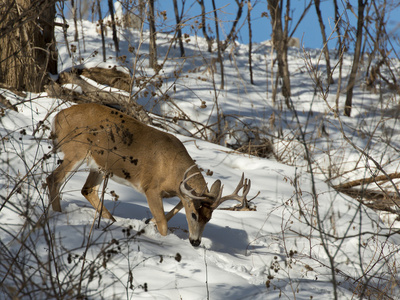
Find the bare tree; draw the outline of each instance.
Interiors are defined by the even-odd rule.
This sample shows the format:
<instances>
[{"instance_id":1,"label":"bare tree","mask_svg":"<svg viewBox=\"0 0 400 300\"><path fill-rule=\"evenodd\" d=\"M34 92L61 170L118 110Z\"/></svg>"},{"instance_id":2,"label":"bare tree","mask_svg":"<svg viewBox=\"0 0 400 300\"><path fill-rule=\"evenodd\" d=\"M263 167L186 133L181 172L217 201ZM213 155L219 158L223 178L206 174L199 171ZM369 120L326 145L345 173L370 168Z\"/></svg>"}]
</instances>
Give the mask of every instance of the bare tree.
<instances>
[{"instance_id":1,"label":"bare tree","mask_svg":"<svg viewBox=\"0 0 400 300\"><path fill-rule=\"evenodd\" d=\"M208 34L207 32L206 17L206 12L204 2L204 0L197 0L201 8L201 27L203 35L206 40L208 48L208 50L206 51L211 52L212 50L212 40Z\"/></svg>"},{"instance_id":2,"label":"bare tree","mask_svg":"<svg viewBox=\"0 0 400 300\"><path fill-rule=\"evenodd\" d=\"M57 74L57 52L55 46L54 27L55 11L55 0L43 0L39 1L25 0L0 0L0 82L11 88L36 92L41 92L48 79L48 73Z\"/></svg>"},{"instance_id":3,"label":"bare tree","mask_svg":"<svg viewBox=\"0 0 400 300\"><path fill-rule=\"evenodd\" d=\"M365 27L366 37L368 39L370 47L367 63L366 74L366 85L374 91L376 83L381 79L392 89L399 90L397 75L394 71L397 68L393 68L393 60L389 57L391 53L395 52L392 45L390 36L386 30L386 25L388 21L388 12L389 12L400 6L400 3L389 3L385 0L371 3L371 12L368 18L372 26ZM383 66L387 67L386 72L380 72Z\"/></svg>"},{"instance_id":4,"label":"bare tree","mask_svg":"<svg viewBox=\"0 0 400 300\"><path fill-rule=\"evenodd\" d=\"M226 49L230 44L230 43L236 39L237 35L237 26L241 17L243 13L243 7L246 1L244 0L235 0L236 3L238 8L230 30L223 43L220 38L221 43L220 48L222 52L226 50ZM203 36L205 37L208 44L208 51L211 52L212 39L208 36L206 29L206 20L205 22L206 11L204 3L204 0L197 0L201 7L202 13L201 17L202 19L201 27L202 25ZM217 10L215 3L213 3L213 8L214 14L215 16L215 10Z\"/></svg>"},{"instance_id":5,"label":"bare tree","mask_svg":"<svg viewBox=\"0 0 400 300\"><path fill-rule=\"evenodd\" d=\"M105 32L104 34L105 29L103 20L102 16L102 12L101 7L100 0L97 0L97 8L99 21L98 25L100 26L100 30L102 41L102 45L103 61L106 62L106 56L105 39Z\"/></svg>"},{"instance_id":6,"label":"bare tree","mask_svg":"<svg viewBox=\"0 0 400 300\"><path fill-rule=\"evenodd\" d=\"M150 34L149 53L149 67L153 68L154 70L157 66L157 55L156 38L155 17L155 15L154 0L149 0L149 5L148 18L150 30Z\"/></svg>"},{"instance_id":7,"label":"bare tree","mask_svg":"<svg viewBox=\"0 0 400 300\"><path fill-rule=\"evenodd\" d=\"M177 32L177 36L179 43L181 55L181 57L183 57L185 56L185 52L182 39L181 21L181 17L179 13L178 7L177 0L173 0L174 10L176 21L177 26L176 30ZM183 2L183 6L184 6L184 0ZM183 7L182 9L183 12Z\"/></svg>"},{"instance_id":8,"label":"bare tree","mask_svg":"<svg viewBox=\"0 0 400 300\"><path fill-rule=\"evenodd\" d=\"M248 27L249 33L249 66L250 80L251 84L254 84L252 66L252 35L251 18L251 14L252 6L250 1L247 2L248 7L247 14Z\"/></svg>"},{"instance_id":9,"label":"bare tree","mask_svg":"<svg viewBox=\"0 0 400 300\"><path fill-rule=\"evenodd\" d=\"M318 18L319 23L322 37L323 45L323 50L325 57L326 63L327 77L328 83L333 83L332 73L330 63L330 59L328 46L328 42L326 36L325 30L325 26L322 17L322 15L320 7L320 0L314 0L316 11Z\"/></svg>"},{"instance_id":10,"label":"bare tree","mask_svg":"<svg viewBox=\"0 0 400 300\"><path fill-rule=\"evenodd\" d=\"M220 64L221 79L221 83L220 88L223 89L224 89L224 70L223 65L222 52L219 34L219 29L217 12L215 2L215 0L212 0L213 9L214 13L215 24L216 32L217 43L218 55L218 60Z\"/></svg>"},{"instance_id":11,"label":"bare tree","mask_svg":"<svg viewBox=\"0 0 400 300\"><path fill-rule=\"evenodd\" d=\"M267 0L270 14L272 29L272 40L274 48L276 49L278 65L278 72L277 76L282 78L282 95L284 96L287 107L289 108L290 106L289 100L291 95L290 82L290 77L288 65L287 52L288 31L288 27L290 6L290 0L287 1L286 6L285 22L285 26L283 28L282 19L282 0ZM273 93L273 99L277 98L276 97L276 87ZM277 77L276 84L278 81Z\"/></svg>"},{"instance_id":12,"label":"bare tree","mask_svg":"<svg viewBox=\"0 0 400 300\"><path fill-rule=\"evenodd\" d=\"M343 22L341 22L341 18L339 12L339 8L337 0L333 0L334 5L335 23L335 29L337 33L337 48L336 46L337 51L336 58L338 58L342 48L342 37L340 31L341 26L339 25Z\"/></svg>"},{"instance_id":13,"label":"bare tree","mask_svg":"<svg viewBox=\"0 0 400 300\"><path fill-rule=\"evenodd\" d=\"M237 33L237 25L241 16L243 11L243 7L245 2L245 0L235 0L236 3L238 7L237 13L235 18L232 24L232 26L229 33L226 38L222 46L221 45L221 50L224 51L228 47L230 43L236 39Z\"/></svg>"},{"instance_id":14,"label":"bare tree","mask_svg":"<svg viewBox=\"0 0 400 300\"><path fill-rule=\"evenodd\" d=\"M73 19L74 23L74 40L76 43L79 39L78 29L77 18L77 4L75 0L71 0L72 14Z\"/></svg>"},{"instance_id":15,"label":"bare tree","mask_svg":"<svg viewBox=\"0 0 400 300\"><path fill-rule=\"evenodd\" d=\"M116 21L121 22L124 28L133 28L137 30L142 30L143 24L145 17L146 4L147 0L120 0L120 2L124 11L123 13L122 20L118 20Z\"/></svg>"},{"instance_id":16,"label":"bare tree","mask_svg":"<svg viewBox=\"0 0 400 300\"><path fill-rule=\"evenodd\" d=\"M108 0L108 5L110 13L111 19L111 21L112 35L115 47L117 58L118 56L119 48L119 44L117 34L116 26L116 22L114 14L114 7L113 2L112 0Z\"/></svg>"},{"instance_id":17,"label":"bare tree","mask_svg":"<svg viewBox=\"0 0 400 300\"><path fill-rule=\"evenodd\" d=\"M352 103L353 89L355 84L361 53L362 41L363 37L364 15L364 11L366 4L368 0L358 0L358 16L357 23L356 42L355 46L353 62L352 67L347 86L347 90L346 97L344 113L345 116L351 116Z\"/></svg>"}]
</instances>

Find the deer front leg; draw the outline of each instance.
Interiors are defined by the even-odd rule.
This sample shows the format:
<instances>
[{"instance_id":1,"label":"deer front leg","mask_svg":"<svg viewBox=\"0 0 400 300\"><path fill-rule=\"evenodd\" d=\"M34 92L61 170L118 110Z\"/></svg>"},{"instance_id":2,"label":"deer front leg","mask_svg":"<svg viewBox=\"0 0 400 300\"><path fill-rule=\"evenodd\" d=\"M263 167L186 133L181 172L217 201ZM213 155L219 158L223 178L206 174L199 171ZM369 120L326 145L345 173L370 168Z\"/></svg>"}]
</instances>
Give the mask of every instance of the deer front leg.
<instances>
[{"instance_id":1,"label":"deer front leg","mask_svg":"<svg viewBox=\"0 0 400 300\"><path fill-rule=\"evenodd\" d=\"M146 191L146 196L150 210L153 216L152 221L155 222L158 230L161 235L166 236L168 231L167 220L167 219L164 213L162 198L160 195L155 192L150 191Z\"/></svg>"},{"instance_id":2,"label":"deer front leg","mask_svg":"<svg viewBox=\"0 0 400 300\"><path fill-rule=\"evenodd\" d=\"M171 211L167 213L166 218L167 222L183 208L183 204L181 200Z\"/></svg>"},{"instance_id":3,"label":"deer front leg","mask_svg":"<svg viewBox=\"0 0 400 300\"><path fill-rule=\"evenodd\" d=\"M165 217L166 217L166 221L169 222L170 219L180 211L183 207L183 205L181 201L171 210L171 211L167 213ZM147 223L151 222L156 223L155 219L153 218L149 219L145 222Z\"/></svg>"}]
</instances>

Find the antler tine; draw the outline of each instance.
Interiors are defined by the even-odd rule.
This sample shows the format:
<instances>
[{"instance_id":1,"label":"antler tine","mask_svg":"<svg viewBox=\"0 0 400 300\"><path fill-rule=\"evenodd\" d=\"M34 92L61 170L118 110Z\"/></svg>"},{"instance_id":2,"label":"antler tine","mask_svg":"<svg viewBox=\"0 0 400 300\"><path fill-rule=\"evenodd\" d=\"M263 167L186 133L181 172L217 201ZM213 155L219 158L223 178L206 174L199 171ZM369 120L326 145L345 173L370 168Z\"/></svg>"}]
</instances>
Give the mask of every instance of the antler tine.
<instances>
[{"instance_id":1,"label":"antler tine","mask_svg":"<svg viewBox=\"0 0 400 300\"><path fill-rule=\"evenodd\" d=\"M192 168L196 166L197 165L193 165L190 167L185 171L183 179L180 185L180 190L182 194L187 196L191 199L196 200L203 200L207 198L203 196L198 196L193 192L195 192L193 187L192 189L186 182L195 176L201 174L200 172L193 173L193 174L188 177L187 178L188 173Z\"/></svg>"},{"instance_id":2,"label":"antler tine","mask_svg":"<svg viewBox=\"0 0 400 300\"><path fill-rule=\"evenodd\" d=\"M242 176L239 182L239 183L232 194L233 195L237 195L241 188L246 185L247 181L247 177L246 179L244 184L243 185L244 177L244 173L242 173Z\"/></svg>"},{"instance_id":3,"label":"antler tine","mask_svg":"<svg viewBox=\"0 0 400 300\"><path fill-rule=\"evenodd\" d=\"M213 207L215 209L225 201L230 200L236 200L238 201L242 204L236 208L239 209L248 208L249 206L247 198L247 196L250 190L251 184L251 180L246 178L245 180L244 177L244 173L242 173L242 175L241 179L232 194L222 197L221 196L214 202ZM240 196L239 197L239 192L243 187L242 195Z\"/></svg>"}]
</instances>

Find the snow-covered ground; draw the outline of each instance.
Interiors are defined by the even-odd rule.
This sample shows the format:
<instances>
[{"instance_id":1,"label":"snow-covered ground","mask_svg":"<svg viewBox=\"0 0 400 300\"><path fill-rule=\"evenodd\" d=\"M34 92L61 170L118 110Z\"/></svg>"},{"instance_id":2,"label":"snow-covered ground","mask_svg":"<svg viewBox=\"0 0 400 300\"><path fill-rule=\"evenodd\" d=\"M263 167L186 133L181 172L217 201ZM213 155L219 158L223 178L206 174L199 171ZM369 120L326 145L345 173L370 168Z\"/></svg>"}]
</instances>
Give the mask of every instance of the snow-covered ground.
<instances>
[{"instance_id":1,"label":"snow-covered ground","mask_svg":"<svg viewBox=\"0 0 400 300\"><path fill-rule=\"evenodd\" d=\"M353 118L336 117L330 108L335 102L337 83L332 85L326 101L320 99L307 70L303 50L291 48L289 55L294 112L286 109L283 99L273 105L271 99L271 59L269 46L254 45L253 62L255 85L250 85L247 46L238 44L227 50L224 62L225 89L220 90L219 63L214 60L216 54L207 53L205 42L194 35L186 45L186 59L179 58L178 48L171 47L170 36L160 34L158 38L159 64L170 51L158 78L160 85L150 85L140 93L138 101L153 113L182 119L184 115L216 131L218 126L210 126L222 117L225 121L218 144L177 134L201 169L213 171L204 175L209 184L219 178L223 183L225 194L234 190L243 172L253 182L249 197L261 193L253 202L257 211L216 210L204 231L201 247L195 248L189 244L185 213L181 212L169 222L170 233L165 237L161 236L153 225L144 223L151 216L145 197L132 189L110 181L106 188L105 204L118 221L112 224L102 219L99 226L94 219L95 211L79 192L87 175L84 165L62 188L62 214L50 210L44 180L55 167L60 157L52 154L48 137L52 119L56 112L71 105L43 94L27 93L24 98L1 89L1 95L17 106L18 112L8 109L2 111L0 133L1 185L0 238L0 299L6 299L14 293L23 298L41 299L64 293L64 298L76 297L77 290L90 299L251 299L332 299L336 294L339 299L399 297L400 236L394 233L397 224L382 219L378 214L352 198L336 192L324 181L329 177L341 182L376 173L376 168L358 151L357 147L368 153L389 172L397 172L399 159L396 115L388 115L397 108L398 96L387 92L380 95L364 90L359 81L354 94ZM85 46L69 41L80 49L70 59L61 32L57 35L61 71L77 65L111 67L117 64L111 38L106 39L108 62L102 62L100 37L91 23L84 21ZM139 50L142 55L137 64L135 76L151 76L154 72L146 66L147 41L135 32L121 31L120 56L127 55L119 69L129 71ZM249 128L259 128L261 133L272 140L278 157L285 163L234 152L223 145L247 141ZM313 174L308 171L299 128L303 131L311 153ZM322 64L319 50L305 49L313 64ZM182 133L195 132L196 128L188 122L179 121ZM179 200L175 198L163 201L168 212ZM351 65L351 56L344 56L344 73ZM213 131L205 131L203 137L214 139ZM344 134L354 143L354 148L343 138ZM343 94L339 100L341 110L345 101ZM112 190L120 196L115 202ZM68 35L73 37L71 21ZM162 96L166 91L170 101Z\"/></svg>"}]
</instances>

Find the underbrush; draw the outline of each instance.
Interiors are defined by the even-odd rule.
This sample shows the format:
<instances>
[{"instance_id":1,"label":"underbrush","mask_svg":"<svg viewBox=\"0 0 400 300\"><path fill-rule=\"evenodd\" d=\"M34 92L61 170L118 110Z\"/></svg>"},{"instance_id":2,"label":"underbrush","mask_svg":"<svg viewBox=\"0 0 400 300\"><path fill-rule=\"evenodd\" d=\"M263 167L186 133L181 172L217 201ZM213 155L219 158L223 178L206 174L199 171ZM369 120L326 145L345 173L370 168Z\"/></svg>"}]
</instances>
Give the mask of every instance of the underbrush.
<instances>
[{"instance_id":1,"label":"underbrush","mask_svg":"<svg viewBox=\"0 0 400 300\"><path fill-rule=\"evenodd\" d=\"M398 231L396 221L400 212L398 187L399 143L397 138L398 94L381 80L374 91L364 88L363 78L357 84L352 117L341 117L340 109L343 98L340 75L334 70L334 83L325 84L322 78L324 70L320 63L321 55L310 56L304 51L291 49L293 90L290 108L283 108L287 100L278 96L275 103L270 102L272 72L278 72L273 58L268 59L262 51L253 54L260 67L254 66L255 84L251 85L246 76L247 58L244 45L231 45L225 56L225 90L220 89L219 65L214 54L201 50L205 43L198 38L187 46L187 58L177 58L173 45L175 38L160 34L161 51L164 55L156 70L147 68L147 56L139 52L131 54L131 60L118 58L102 64L94 54L84 63L110 69L119 62L117 70L130 76L119 75L118 80L91 82L97 90L89 92L74 82L56 82L51 97L30 94L20 97L6 90L0 91L13 108L30 116L21 124L14 110L3 108L1 122L1 190L0 289L2 296L9 298L40 299L132 298L155 289L149 282L152 276L148 270L156 270L168 262L166 277L180 296L184 288L178 285L180 277L195 277L200 271L190 261L197 261L202 250L196 252L183 246L186 231L178 226L174 230L175 239L171 241L158 238L153 227L137 219L125 217L117 226L98 219L91 209L80 208L71 202L65 214L52 214L48 203L45 179L61 158L53 155L48 138L53 114L66 103L85 101L116 105L132 116L161 129L190 137L196 150L201 150L200 139L214 143L217 150L207 152L208 160L221 178L226 177L224 163L229 162L229 169L241 169L240 158L255 156L268 159L280 181L271 181L262 160L254 160L247 171L255 170L252 179L265 194L257 204L263 220L255 235L248 230L244 256L262 262L249 271L245 266L231 266L230 261L243 253L223 252L205 246L201 263L205 270L204 288L207 299L213 297L209 293L209 277L218 267L242 274L247 283L253 281L256 296L274 295L294 299L303 291L316 298L318 289L328 291L333 298L356 298L395 299L399 291ZM109 202L118 204L116 195L104 186ZM378 215L382 209L391 213L383 225ZM65 63L72 59L71 66L77 67L80 57L63 58ZM278 162L293 166L288 176ZM77 71L74 78L89 81L82 76L86 71ZM226 154L224 159L212 161L217 152ZM243 227L252 225L254 215L249 215ZM345 57L343 73L350 67L349 57ZM290 186L290 193L280 193L281 186ZM134 35L140 46L146 41ZM67 195L81 188L62 191ZM359 201L354 201L341 193L348 194ZM188 265L196 270L187 272ZM239 218L228 214L227 219ZM207 176L213 176L210 167ZM231 222L228 227L241 222ZM132 60L136 68L132 72ZM222 150L216 145L228 147ZM86 53L95 53L92 48Z\"/></svg>"}]
</instances>

